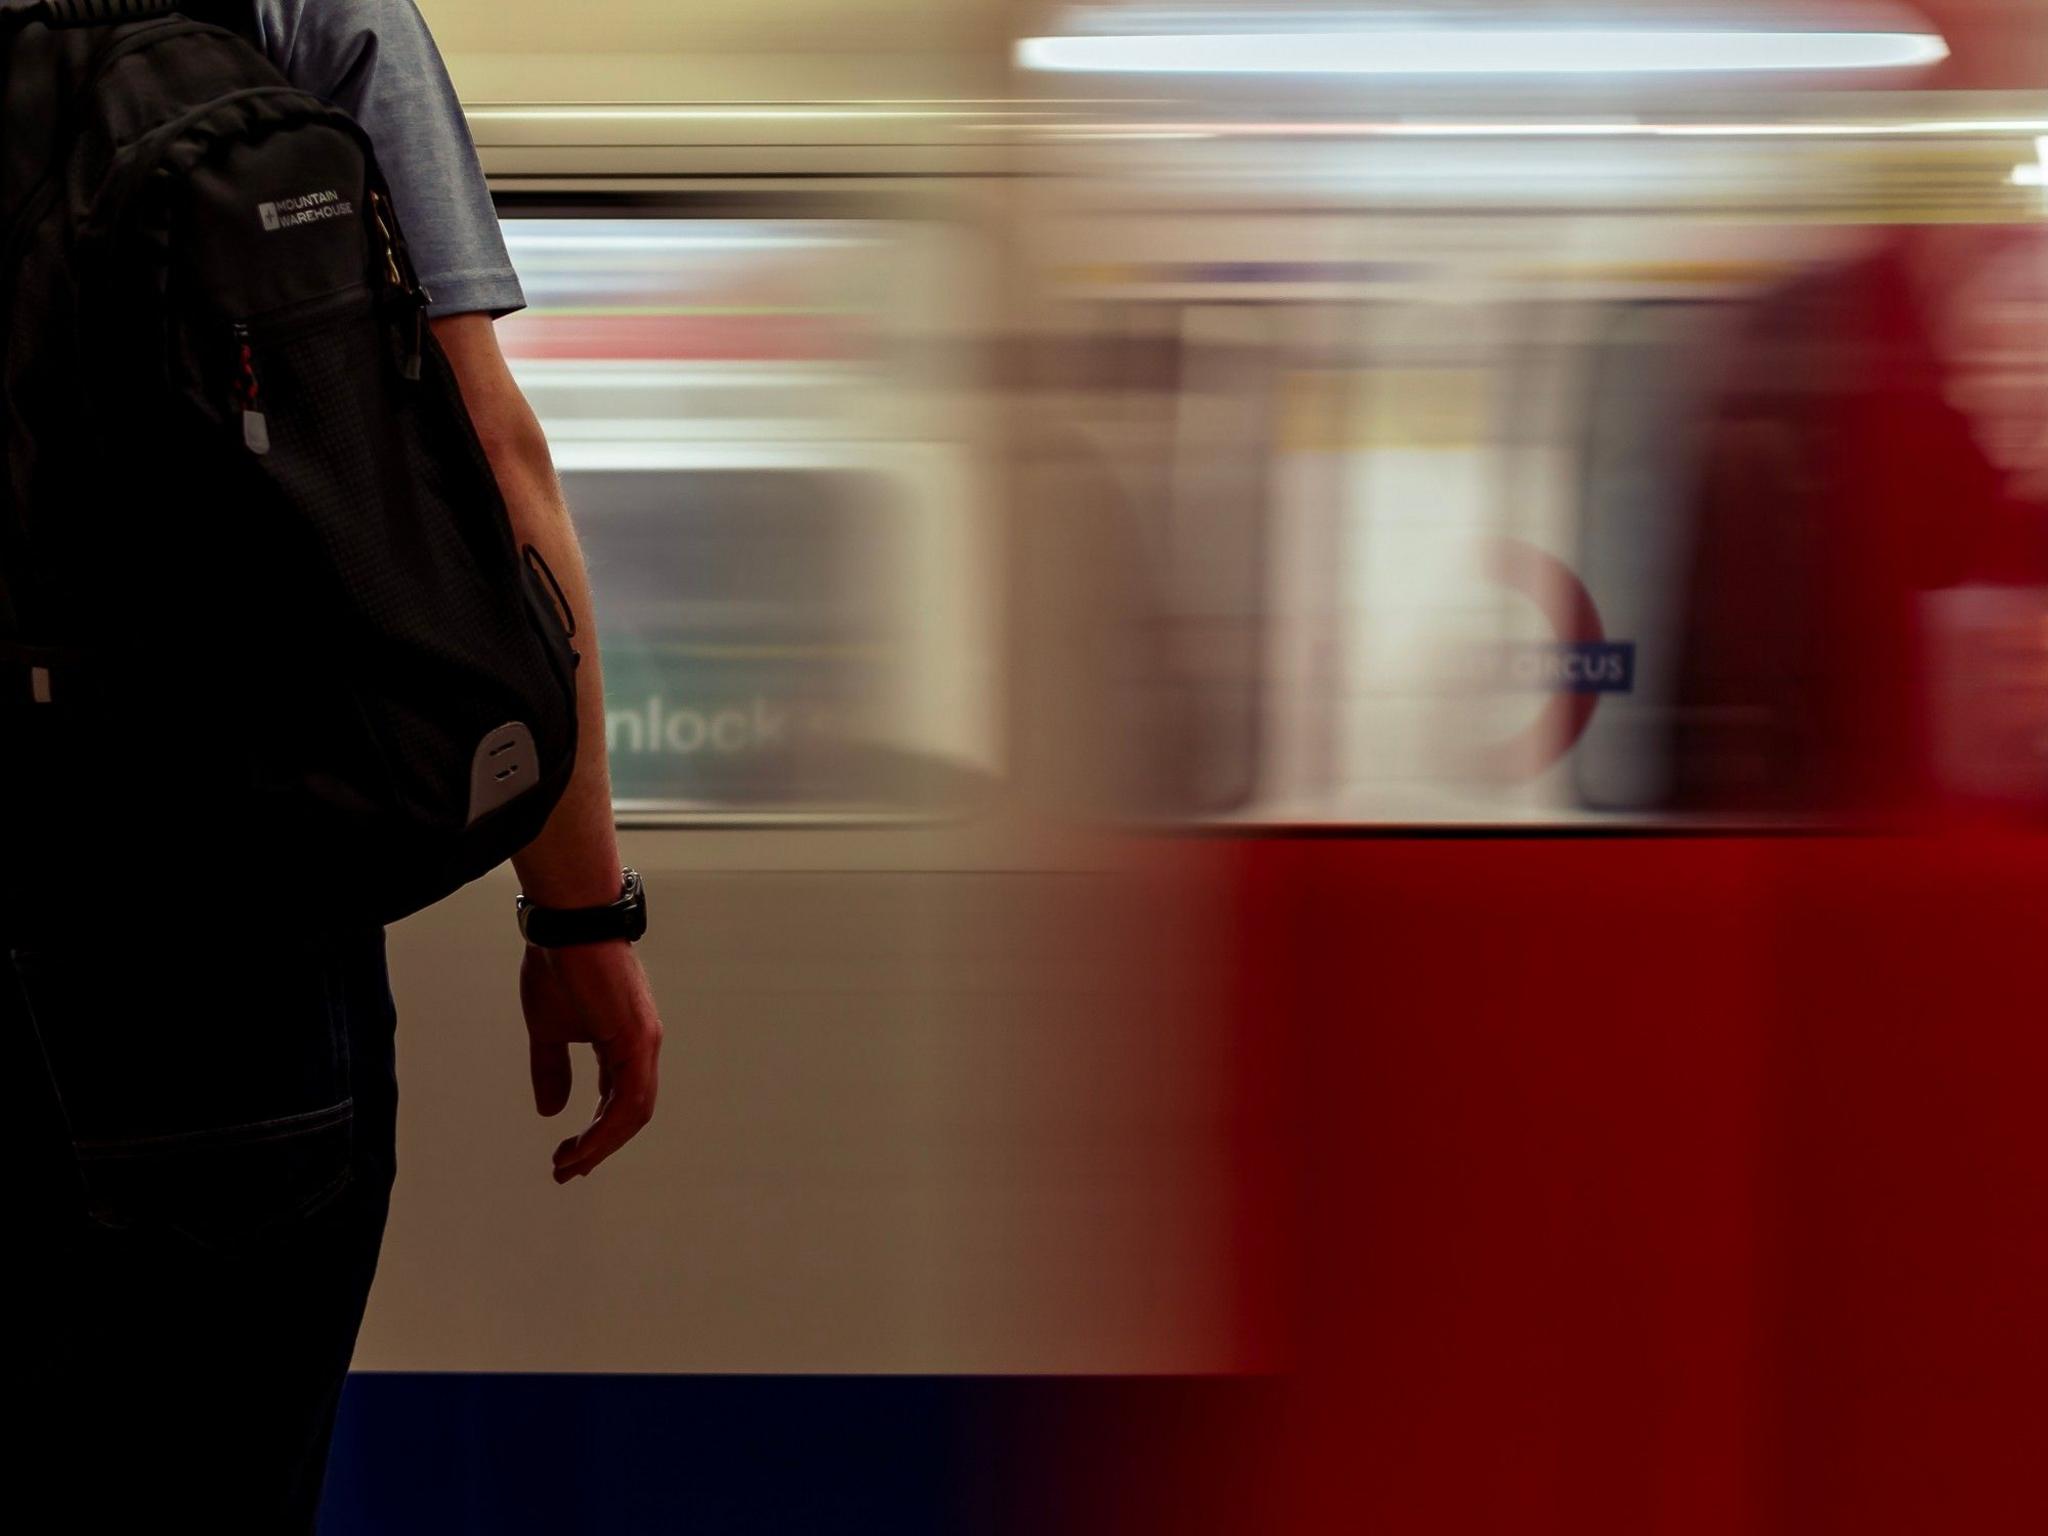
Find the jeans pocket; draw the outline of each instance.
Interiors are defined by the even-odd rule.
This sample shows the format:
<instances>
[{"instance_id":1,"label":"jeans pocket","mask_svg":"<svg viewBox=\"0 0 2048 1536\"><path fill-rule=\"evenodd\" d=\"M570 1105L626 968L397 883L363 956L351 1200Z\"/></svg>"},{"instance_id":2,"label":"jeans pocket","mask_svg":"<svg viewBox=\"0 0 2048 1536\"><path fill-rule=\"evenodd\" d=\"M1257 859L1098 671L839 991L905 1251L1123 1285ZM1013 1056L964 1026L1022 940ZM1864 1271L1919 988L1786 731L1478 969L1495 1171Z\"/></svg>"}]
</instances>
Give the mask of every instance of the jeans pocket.
<instances>
[{"instance_id":1,"label":"jeans pocket","mask_svg":"<svg viewBox=\"0 0 2048 1536\"><path fill-rule=\"evenodd\" d=\"M282 1240L342 1194L350 1184L354 1120L348 1033L332 965L316 950L274 946L238 955L215 946L135 949L126 943L118 955L72 946L13 950L10 956L70 1141L88 1218L103 1228L174 1232L209 1248L232 1249Z\"/></svg>"}]
</instances>

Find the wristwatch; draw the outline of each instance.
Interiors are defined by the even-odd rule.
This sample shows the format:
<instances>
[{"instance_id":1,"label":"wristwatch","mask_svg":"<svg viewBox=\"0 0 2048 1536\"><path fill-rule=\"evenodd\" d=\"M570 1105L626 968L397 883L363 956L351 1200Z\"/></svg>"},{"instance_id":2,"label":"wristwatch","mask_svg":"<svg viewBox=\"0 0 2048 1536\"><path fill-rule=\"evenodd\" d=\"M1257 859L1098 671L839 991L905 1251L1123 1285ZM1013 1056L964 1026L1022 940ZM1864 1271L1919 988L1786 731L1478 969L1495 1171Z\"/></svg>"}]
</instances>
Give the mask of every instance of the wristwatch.
<instances>
[{"instance_id":1,"label":"wristwatch","mask_svg":"<svg viewBox=\"0 0 2048 1536\"><path fill-rule=\"evenodd\" d=\"M641 876L630 867L624 868L621 896L605 906L574 908L550 908L534 903L521 893L515 902L520 933L529 944L547 949L619 940L634 943L644 936L647 927L646 904Z\"/></svg>"}]
</instances>

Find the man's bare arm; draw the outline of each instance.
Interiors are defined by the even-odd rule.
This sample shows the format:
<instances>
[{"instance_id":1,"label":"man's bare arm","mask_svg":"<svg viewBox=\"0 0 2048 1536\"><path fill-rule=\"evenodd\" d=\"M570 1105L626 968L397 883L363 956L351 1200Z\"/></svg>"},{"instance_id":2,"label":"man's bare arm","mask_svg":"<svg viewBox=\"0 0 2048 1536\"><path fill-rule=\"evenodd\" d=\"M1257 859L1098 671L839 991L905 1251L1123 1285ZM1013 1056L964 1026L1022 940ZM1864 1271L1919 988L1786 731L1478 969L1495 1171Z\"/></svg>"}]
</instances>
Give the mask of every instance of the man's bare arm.
<instances>
[{"instance_id":1,"label":"man's bare arm","mask_svg":"<svg viewBox=\"0 0 2048 1536\"><path fill-rule=\"evenodd\" d=\"M500 486L518 542L534 544L559 581L577 623L579 752L571 784L540 837L513 860L525 893L544 906L602 906L618 897L621 864L612 813L601 664L587 571L541 427L507 366L488 315L466 312L430 322L456 373L467 406ZM589 1172L645 1125L654 1111L661 1026L650 989L631 945L619 942L551 950L527 949L520 987L530 1036L532 1078L537 1110L550 1117L565 1108L572 1084L570 1043L590 1042L598 1057L600 1109L587 1130L563 1142L555 1153L556 1182Z\"/></svg>"}]
</instances>

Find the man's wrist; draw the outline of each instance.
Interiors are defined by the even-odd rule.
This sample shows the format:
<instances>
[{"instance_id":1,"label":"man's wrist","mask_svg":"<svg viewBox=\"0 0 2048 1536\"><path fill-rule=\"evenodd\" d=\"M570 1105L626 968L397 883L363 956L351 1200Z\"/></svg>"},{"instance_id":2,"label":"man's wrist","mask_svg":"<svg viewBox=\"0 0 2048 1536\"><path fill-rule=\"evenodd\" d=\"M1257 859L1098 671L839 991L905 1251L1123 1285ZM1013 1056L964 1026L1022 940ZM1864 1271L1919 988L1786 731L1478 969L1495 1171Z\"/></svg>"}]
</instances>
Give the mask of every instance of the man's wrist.
<instances>
[{"instance_id":1,"label":"man's wrist","mask_svg":"<svg viewBox=\"0 0 2048 1536\"><path fill-rule=\"evenodd\" d=\"M605 902L558 908L538 901L523 891L515 902L519 929L529 944L547 949L620 940L636 941L645 934L647 923L645 894L639 874L629 867L623 867L616 890Z\"/></svg>"}]
</instances>

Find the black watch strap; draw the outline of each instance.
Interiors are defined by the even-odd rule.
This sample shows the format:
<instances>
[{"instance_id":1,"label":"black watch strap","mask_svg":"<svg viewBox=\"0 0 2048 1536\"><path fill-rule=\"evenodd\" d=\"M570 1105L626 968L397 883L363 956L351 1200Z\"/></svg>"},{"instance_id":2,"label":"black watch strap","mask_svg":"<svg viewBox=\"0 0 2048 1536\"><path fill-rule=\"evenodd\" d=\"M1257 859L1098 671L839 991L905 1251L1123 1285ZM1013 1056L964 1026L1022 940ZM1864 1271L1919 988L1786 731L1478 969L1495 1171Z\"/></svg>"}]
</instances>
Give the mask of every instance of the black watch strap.
<instances>
[{"instance_id":1,"label":"black watch strap","mask_svg":"<svg viewBox=\"0 0 2048 1536\"><path fill-rule=\"evenodd\" d=\"M622 894L606 906L578 908L552 908L541 906L520 894L516 903L520 932L527 942L546 949L620 940L636 942L647 932L646 904L641 876L629 866L623 870Z\"/></svg>"}]
</instances>

